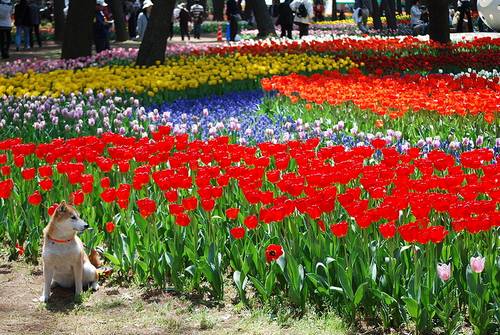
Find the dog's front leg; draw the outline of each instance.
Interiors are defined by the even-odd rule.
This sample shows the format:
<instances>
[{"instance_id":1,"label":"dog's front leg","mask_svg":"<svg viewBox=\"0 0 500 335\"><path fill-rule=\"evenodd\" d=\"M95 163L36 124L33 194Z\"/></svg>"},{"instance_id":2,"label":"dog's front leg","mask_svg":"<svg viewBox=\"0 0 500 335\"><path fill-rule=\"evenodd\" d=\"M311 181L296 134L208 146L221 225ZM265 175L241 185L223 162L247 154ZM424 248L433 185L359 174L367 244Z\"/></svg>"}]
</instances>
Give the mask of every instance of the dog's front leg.
<instances>
[{"instance_id":1,"label":"dog's front leg","mask_svg":"<svg viewBox=\"0 0 500 335\"><path fill-rule=\"evenodd\" d=\"M42 296L40 297L40 301L43 302L47 302L49 298L51 287L53 277L54 273L54 268L50 266L46 266L44 263L43 267L44 279L44 284Z\"/></svg>"},{"instance_id":2,"label":"dog's front leg","mask_svg":"<svg viewBox=\"0 0 500 335\"><path fill-rule=\"evenodd\" d=\"M83 269L82 264L78 263L80 264L74 266L73 269L74 276L75 282L75 295L77 298L77 296L81 295L83 288Z\"/></svg>"}]
</instances>

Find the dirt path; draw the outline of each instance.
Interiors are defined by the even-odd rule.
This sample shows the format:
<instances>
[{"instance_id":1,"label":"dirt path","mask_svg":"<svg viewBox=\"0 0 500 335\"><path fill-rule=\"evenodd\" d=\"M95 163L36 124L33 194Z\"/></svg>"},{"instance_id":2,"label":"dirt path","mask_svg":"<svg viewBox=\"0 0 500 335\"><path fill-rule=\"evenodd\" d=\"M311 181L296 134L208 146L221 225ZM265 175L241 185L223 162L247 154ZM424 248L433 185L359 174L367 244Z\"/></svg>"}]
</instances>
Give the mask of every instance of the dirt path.
<instances>
[{"instance_id":1,"label":"dirt path","mask_svg":"<svg viewBox=\"0 0 500 335\"><path fill-rule=\"evenodd\" d=\"M47 305L32 301L40 296L43 280L40 268L19 262L5 262L0 256L0 334L104 334L108 335L117 334L275 334L297 335L302 334L346 334L341 322L333 316L318 318L313 316L293 321L273 321L262 311L250 311L227 303L225 307L208 307L201 301L195 301L165 293L145 294L140 288L109 287L104 284L98 292L84 294L83 302L79 304L74 303L72 291L61 289L54 290L50 301Z\"/></svg>"}]
</instances>

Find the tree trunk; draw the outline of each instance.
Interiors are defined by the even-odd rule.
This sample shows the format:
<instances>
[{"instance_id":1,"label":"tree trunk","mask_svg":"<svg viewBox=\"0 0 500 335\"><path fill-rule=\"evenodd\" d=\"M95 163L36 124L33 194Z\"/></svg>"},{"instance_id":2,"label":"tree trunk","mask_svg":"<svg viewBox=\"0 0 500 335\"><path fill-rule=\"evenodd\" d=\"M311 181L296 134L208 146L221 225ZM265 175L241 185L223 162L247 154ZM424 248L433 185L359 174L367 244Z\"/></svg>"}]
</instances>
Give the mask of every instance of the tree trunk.
<instances>
[{"instance_id":1,"label":"tree trunk","mask_svg":"<svg viewBox=\"0 0 500 335\"><path fill-rule=\"evenodd\" d=\"M93 21L95 17L95 2L87 0L70 0L69 7L64 33L64 39L62 49L62 59L71 59L89 56L92 54L93 31Z\"/></svg>"},{"instance_id":2,"label":"tree trunk","mask_svg":"<svg viewBox=\"0 0 500 335\"><path fill-rule=\"evenodd\" d=\"M337 4L336 0L332 0L332 20L337 20Z\"/></svg>"},{"instance_id":3,"label":"tree trunk","mask_svg":"<svg viewBox=\"0 0 500 335\"><path fill-rule=\"evenodd\" d=\"M383 4L388 29L393 30L397 30L397 25L395 13L395 4L394 0L382 0L381 7Z\"/></svg>"},{"instance_id":4,"label":"tree trunk","mask_svg":"<svg viewBox=\"0 0 500 335\"><path fill-rule=\"evenodd\" d=\"M396 10L398 14L402 14L402 0L397 0L396 5Z\"/></svg>"},{"instance_id":5,"label":"tree trunk","mask_svg":"<svg viewBox=\"0 0 500 335\"><path fill-rule=\"evenodd\" d=\"M214 20L217 21L225 21L224 16L224 8L225 4L224 0L212 0L213 4L213 8Z\"/></svg>"},{"instance_id":6,"label":"tree trunk","mask_svg":"<svg viewBox=\"0 0 500 335\"><path fill-rule=\"evenodd\" d=\"M382 25L380 14L380 9L377 0L371 0L372 8L372 12L373 24L375 29L380 31L383 28Z\"/></svg>"},{"instance_id":7,"label":"tree trunk","mask_svg":"<svg viewBox=\"0 0 500 335\"><path fill-rule=\"evenodd\" d=\"M265 0L247 0L247 3L250 3L254 14L258 30L258 34L257 37L262 38L266 37L269 35L276 35L275 28L270 14L267 6Z\"/></svg>"},{"instance_id":8,"label":"tree trunk","mask_svg":"<svg viewBox=\"0 0 500 335\"><path fill-rule=\"evenodd\" d=\"M175 4L175 0L155 0L152 9L151 16L148 22L142 43L141 43L136 63L139 65L153 66L157 62L163 63L165 59L165 52L167 44L167 37L170 29L170 25Z\"/></svg>"},{"instance_id":9,"label":"tree trunk","mask_svg":"<svg viewBox=\"0 0 500 335\"><path fill-rule=\"evenodd\" d=\"M63 0L55 0L53 4L54 26L54 35L55 41L57 41L62 42L64 37L64 30L65 20L64 11L65 1Z\"/></svg>"},{"instance_id":10,"label":"tree trunk","mask_svg":"<svg viewBox=\"0 0 500 335\"><path fill-rule=\"evenodd\" d=\"M448 17L449 14L448 9L448 0L431 0L426 2L429 10L429 31L430 39L439 42L443 43L447 43L450 41L450 37Z\"/></svg>"},{"instance_id":11,"label":"tree trunk","mask_svg":"<svg viewBox=\"0 0 500 335\"><path fill-rule=\"evenodd\" d=\"M116 37L116 41L122 42L128 40L128 33L126 28L124 10L123 4L123 0L110 0L111 12L113 16L115 31Z\"/></svg>"}]
</instances>

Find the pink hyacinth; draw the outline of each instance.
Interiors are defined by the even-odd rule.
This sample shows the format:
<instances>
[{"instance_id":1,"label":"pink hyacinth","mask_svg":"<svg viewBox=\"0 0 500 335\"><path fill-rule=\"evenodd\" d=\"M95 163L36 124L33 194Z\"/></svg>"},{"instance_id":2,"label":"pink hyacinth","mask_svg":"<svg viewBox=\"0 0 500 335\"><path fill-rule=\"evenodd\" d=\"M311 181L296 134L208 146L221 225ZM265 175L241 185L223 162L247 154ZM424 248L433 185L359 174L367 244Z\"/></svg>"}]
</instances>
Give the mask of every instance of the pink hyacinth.
<instances>
[{"instance_id":1,"label":"pink hyacinth","mask_svg":"<svg viewBox=\"0 0 500 335\"><path fill-rule=\"evenodd\" d=\"M478 256L480 257L471 257L470 262L470 266L473 272L477 273L481 273L484 269L485 263L485 259L486 258Z\"/></svg>"}]
</instances>

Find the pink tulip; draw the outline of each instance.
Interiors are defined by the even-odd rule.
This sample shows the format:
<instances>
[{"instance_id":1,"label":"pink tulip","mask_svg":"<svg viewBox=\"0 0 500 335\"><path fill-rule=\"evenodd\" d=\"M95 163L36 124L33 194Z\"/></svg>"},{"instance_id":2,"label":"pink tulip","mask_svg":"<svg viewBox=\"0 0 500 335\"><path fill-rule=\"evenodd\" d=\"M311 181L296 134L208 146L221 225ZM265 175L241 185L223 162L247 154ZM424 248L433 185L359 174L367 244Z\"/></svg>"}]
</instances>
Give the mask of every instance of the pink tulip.
<instances>
[{"instance_id":1,"label":"pink tulip","mask_svg":"<svg viewBox=\"0 0 500 335\"><path fill-rule=\"evenodd\" d=\"M470 261L470 265L473 272L477 273L481 273L484 269L485 263L485 259L486 258L478 256L480 257L471 257Z\"/></svg>"},{"instance_id":2,"label":"pink tulip","mask_svg":"<svg viewBox=\"0 0 500 335\"><path fill-rule=\"evenodd\" d=\"M448 264L438 264L437 267L437 271L438 275L441 280L446 281L450 278L451 274L451 266Z\"/></svg>"}]
</instances>

